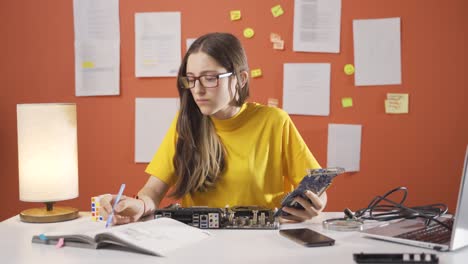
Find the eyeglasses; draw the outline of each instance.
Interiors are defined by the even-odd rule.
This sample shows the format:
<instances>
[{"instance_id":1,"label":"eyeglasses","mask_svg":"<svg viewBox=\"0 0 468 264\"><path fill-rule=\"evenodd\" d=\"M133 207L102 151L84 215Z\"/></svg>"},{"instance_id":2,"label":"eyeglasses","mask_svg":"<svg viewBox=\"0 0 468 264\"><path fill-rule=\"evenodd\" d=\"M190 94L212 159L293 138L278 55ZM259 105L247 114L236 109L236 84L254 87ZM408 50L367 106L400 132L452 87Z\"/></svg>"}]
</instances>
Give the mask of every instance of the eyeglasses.
<instances>
[{"instance_id":1,"label":"eyeglasses","mask_svg":"<svg viewBox=\"0 0 468 264\"><path fill-rule=\"evenodd\" d=\"M181 88L187 89L191 89L195 87L195 83L197 79L204 88L210 88L217 87L219 82L219 79L222 78L228 77L232 75L232 72L226 72L228 73L223 73L215 75L211 74L201 75L199 77L191 76L183 76L179 78L181 84Z\"/></svg>"}]
</instances>

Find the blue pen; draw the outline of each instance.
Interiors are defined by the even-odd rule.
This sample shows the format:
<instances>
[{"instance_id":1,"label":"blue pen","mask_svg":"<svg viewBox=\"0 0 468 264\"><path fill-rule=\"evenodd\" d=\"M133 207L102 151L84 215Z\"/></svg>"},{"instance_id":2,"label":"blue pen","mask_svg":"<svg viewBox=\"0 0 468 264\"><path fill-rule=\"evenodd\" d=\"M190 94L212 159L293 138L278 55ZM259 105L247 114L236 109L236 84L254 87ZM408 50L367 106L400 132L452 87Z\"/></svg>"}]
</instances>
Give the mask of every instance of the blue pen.
<instances>
[{"instance_id":1,"label":"blue pen","mask_svg":"<svg viewBox=\"0 0 468 264\"><path fill-rule=\"evenodd\" d=\"M108 217L107 221L106 222L106 227L105 225L106 229L112 221L112 219L114 215L114 211L115 207L118 203L121 198L122 195L126 185L124 184L122 184L116 198L113 206L112 209L111 213Z\"/></svg>"}]
</instances>

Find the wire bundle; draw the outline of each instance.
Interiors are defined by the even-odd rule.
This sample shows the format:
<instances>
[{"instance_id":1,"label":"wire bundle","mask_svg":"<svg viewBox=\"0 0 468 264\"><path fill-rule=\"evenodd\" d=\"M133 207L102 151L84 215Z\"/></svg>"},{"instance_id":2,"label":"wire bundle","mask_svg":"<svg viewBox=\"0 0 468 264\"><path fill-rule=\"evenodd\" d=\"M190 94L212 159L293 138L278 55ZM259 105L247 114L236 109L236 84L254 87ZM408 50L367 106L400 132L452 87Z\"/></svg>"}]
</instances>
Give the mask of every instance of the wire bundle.
<instances>
[{"instance_id":1,"label":"wire bundle","mask_svg":"<svg viewBox=\"0 0 468 264\"><path fill-rule=\"evenodd\" d=\"M410 207L404 206L408 193L407 187L398 187L389 191L382 196L377 196L369 203L368 207L359 210L355 212L354 216L358 219L366 220L387 221L406 218L407 219L411 219L419 217L426 219L426 225L429 225L433 221L451 230L451 227L436 219L448 212L448 207L444 204L439 203L421 206ZM387 197L399 191L404 193L399 202L395 202Z\"/></svg>"}]
</instances>

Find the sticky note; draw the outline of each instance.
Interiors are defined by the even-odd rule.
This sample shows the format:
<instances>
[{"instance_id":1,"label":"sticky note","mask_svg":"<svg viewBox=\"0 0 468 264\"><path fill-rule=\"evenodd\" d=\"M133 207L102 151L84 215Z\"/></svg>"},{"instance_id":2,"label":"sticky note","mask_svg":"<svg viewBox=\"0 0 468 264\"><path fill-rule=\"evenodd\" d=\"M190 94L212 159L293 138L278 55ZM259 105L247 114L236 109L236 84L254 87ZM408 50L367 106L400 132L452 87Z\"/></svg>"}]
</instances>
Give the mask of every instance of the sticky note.
<instances>
[{"instance_id":1,"label":"sticky note","mask_svg":"<svg viewBox=\"0 0 468 264\"><path fill-rule=\"evenodd\" d=\"M39 239L43 241L47 241L48 239L44 234L40 234L39 237Z\"/></svg>"},{"instance_id":2,"label":"sticky note","mask_svg":"<svg viewBox=\"0 0 468 264\"><path fill-rule=\"evenodd\" d=\"M274 98L268 98L268 106L277 107L278 107L278 99Z\"/></svg>"},{"instance_id":3,"label":"sticky note","mask_svg":"<svg viewBox=\"0 0 468 264\"><path fill-rule=\"evenodd\" d=\"M271 10L272 14L275 18L280 16L284 14L284 12L281 6L282 5L277 5L271 8Z\"/></svg>"},{"instance_id":4,"label":"sticky note","mask_svg":"<svg viewBox=\"0 0 468 264\"><path fill-rule=\"evenodd\" d=\"M273 42L281 41L281 36L279 34L275 33L270 33L270 41Z\"/></svg>"},{"instance_id":5,"label":"sticky note","mask_svg":"<svg viewBox=\"0 0 468 264\"><path fill-rule=\"evenodd\" d=\"M284 50L284 41L282 40L278 41L273 42L273 49L280 50Z\"/></svg>"},{"instance_id":6,"label":"sticky note","mask_svg":"<svg viewBox=\"0 0 468 264\"><path fill-rule=\"evenodd\" d=\"M239 10L234 10L230 11L230 17L231 21L240 20L241 18L241 11Z\"/></svg>"},{"instance_id":7,"label":"sticky note","mask_svg":"<svg viewBox=\"0 0 468 264\"><path fill-rule=\"evenodd\" d=\"M344 67L344 71L346 75L350 75L354 74L355 70L354 66L351 64L346 64Z\"/></svg>"},{"instance_id":8,"label":"sticky note","mask_svg":"<svg viewBox=\"0 0 468 264\"><path fill-rule=\"evenodd\" d=\"M93 62L89 61L84 61L82 64L82 68L86 69L90 69L95 67Z\"/></svg>"},{"instance_id":9,"label":"sticky note","mask_svg":"<svg viewBox=\"0 0 468 264\"><path fill-rule=\"evenodd\" d=\"M56 248L60 248L64 246L64 238L60 238L57 243L56 246Z\"/></svg>"},{"instance_id":10,"label":"sticky note","mask_svg":"<svg viewBox=\"0 0 468 264\"><path fill-rule=\"evenodd\" d=\"M387 96L387 100L385 100L385 112L388 114L405 114L409 113L409 95L407 94L395 93L388 93Z\"/></svg>"},{"instance_id":11,"label":"sticky note","mask_svg":"<svg viewBox=\"0 0 468 264\"><path fill-rule=\"evenodd\" d=\"M342 107L344 108L351 107L353 106L353 102L352 98L348 97L344 97L346 98L342 98Z\"/></svg>"},{"instance_id":12,"label":"sticky note","mask_svg":"<svg viewBox=\"0 0 468 264\"><path fill-rule=\"evenodd\" d=\"M251 28L245 28L243 32L244 37L248 38L252 38L253 37L255 33L253 29Z\"/></svg>"},{"instance_id":13,"label":"sticky note","mask_svg":"<svg viewBox=\"0 0 468 264\"><path fill-rule=\"evenodd\" d=\"M262 72L261 69L257 68L259 69L252 69L251 72L251 76L252 78L256 78L262 76Z\"/></svg>"}]
</instances>

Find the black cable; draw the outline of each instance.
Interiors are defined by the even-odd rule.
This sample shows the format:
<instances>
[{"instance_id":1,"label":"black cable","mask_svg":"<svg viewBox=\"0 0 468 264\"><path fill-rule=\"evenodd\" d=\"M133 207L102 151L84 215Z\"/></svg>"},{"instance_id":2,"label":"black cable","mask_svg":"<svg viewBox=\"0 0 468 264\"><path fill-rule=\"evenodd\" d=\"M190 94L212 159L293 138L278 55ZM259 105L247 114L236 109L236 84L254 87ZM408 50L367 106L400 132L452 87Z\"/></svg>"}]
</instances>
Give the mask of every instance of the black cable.
<instances>
[{"instance_id":1,"label":"black cable","mask_svg":"<svg viewBox=\"0 0 468 264\"><path fill-rule=\"evenodd\" d=\"M449 210L445 204L433 204L421 206L409 207L404 206L408 191L406 187L397 187L381 196L377 196L369 203L368 207L359 210L355 212L354 216L359 219L366 220L386 221L405 218L407 219L411 219L419 217L426 219L426 225L430 225L431 220L441 225L450 230L451 230L451 227L444 223L436 219L436 218L445 214ZM390 195L398 191L404 192L402 198L399 202L395 202L387 198ZM390 204L380 204L384 201Z\"/></svg>"}]
</instances>

